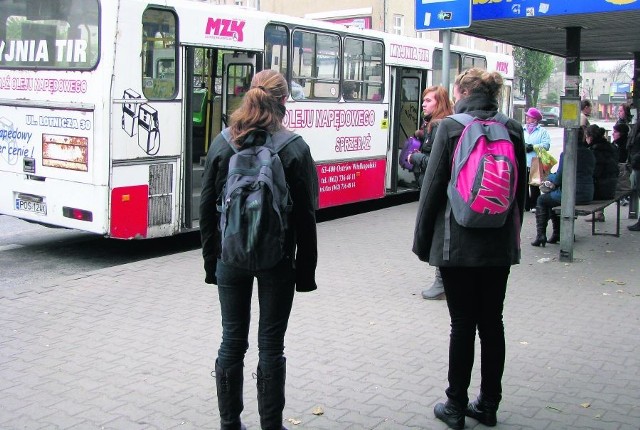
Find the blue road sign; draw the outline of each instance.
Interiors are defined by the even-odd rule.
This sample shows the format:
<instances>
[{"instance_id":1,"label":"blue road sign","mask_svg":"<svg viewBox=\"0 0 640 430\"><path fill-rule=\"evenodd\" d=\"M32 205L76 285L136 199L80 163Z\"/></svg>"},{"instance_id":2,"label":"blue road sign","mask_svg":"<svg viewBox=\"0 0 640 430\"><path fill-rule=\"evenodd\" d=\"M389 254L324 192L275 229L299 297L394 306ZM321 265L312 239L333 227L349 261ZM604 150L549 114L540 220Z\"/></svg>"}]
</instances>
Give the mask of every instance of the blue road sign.
<instances>
[{"instance_id":1,"label":"blue road sign","mask_svg":"<svg viewBox=\"0 0 640 430\"><path fill-rule=\"evenodd\" d=\"M469 27L471 24L471 0L416 0L416 21L415 26L416 30L437 30Z\"/></svg>"},{"instance_id":2,"label":"blue road sign","mask_svg":"<svg viewBox=\"0 0 640 430\"><path fill-rule=\"evenodd\" d=\"M502 1L480 0L473 0L472 16L474 21L517 18L540 17L546 16L580 14L610 12L640 9L640 0L512 0Z\"/></svg>"}]
</instances>

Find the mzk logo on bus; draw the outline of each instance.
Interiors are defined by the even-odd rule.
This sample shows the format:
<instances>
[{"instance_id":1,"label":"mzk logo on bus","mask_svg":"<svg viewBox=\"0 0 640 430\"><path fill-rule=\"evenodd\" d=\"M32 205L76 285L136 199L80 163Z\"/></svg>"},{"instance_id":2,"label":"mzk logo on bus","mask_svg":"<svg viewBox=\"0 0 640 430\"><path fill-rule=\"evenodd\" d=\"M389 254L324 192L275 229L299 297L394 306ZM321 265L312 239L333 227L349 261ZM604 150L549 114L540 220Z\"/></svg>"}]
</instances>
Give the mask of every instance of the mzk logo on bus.
<instances>
[{"instance_id":1,"label":"mzk logo on bus","mask_svg":"<svg viewBox=\"0 0 640 430\"><path fill-rule=\"evenodd\" d=\"M204 37L212 38L231 39L235 41L242 42L244 38L243 30L246 22L242 20L218 19L208 18L207 25L205 32L206 36Z\"/></svg>"},{"instance_id":2,"label":"mzk logo on bus","mask_svg":"<svg viewBox=\"0 0 640 430\"><path fill-rule=\"evenodd\" d=\"M505 74L509 74L509 62L503 61L497 61L496 64L496 68L495 66L496 71L501 72Z\"/></svg>"}]
</instances>

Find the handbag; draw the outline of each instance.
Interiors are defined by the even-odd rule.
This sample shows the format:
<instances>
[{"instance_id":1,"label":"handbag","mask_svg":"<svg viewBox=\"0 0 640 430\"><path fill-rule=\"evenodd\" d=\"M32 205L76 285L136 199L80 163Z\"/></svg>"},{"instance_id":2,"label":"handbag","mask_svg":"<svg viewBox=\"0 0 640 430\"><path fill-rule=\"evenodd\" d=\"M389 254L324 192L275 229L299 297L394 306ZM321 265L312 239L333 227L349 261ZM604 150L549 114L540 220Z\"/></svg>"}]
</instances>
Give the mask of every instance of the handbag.
<instances>
[{"instance_id":1,"label":"handbag","mask_svg":"<svg viewBox=\"0 0 640 430\"><path fill-rule=\"evenodd\" d=\"M409 155L420 150L421 143L420 140L414 137L409 137L405 142L402 150L399 157L399 163L402 168L409 171L413 171L414 167L408 160Z\"/></svg>"},{"instance_id":2,"label":"handbag","mask_svg":"<svg viewBox=\"0 0 640 430\"><path fill-rule=\"evenodd\" d=\"M538 157L533 157L532 159L529 176L529 185L535 186L539 186L545 181L547 177L550 172L550 166L543 164L542 160Z\"/></svg>"}]
</instances>

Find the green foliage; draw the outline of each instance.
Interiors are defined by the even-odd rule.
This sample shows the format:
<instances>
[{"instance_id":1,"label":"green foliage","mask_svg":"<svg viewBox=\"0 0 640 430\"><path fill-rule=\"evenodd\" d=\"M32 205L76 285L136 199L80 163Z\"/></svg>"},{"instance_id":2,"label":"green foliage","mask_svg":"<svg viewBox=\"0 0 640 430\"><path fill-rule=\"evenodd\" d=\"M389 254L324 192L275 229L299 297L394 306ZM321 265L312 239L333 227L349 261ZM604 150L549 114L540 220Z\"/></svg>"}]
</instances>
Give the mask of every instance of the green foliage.
<instances>
[{"instance_id":1,"label":"green foliage","mask_svg":"<svg viewBox=\"0 0 640 430\"><path fill-rule=\"evenodd\" d=\"M542 101L546 104L553 105L559 105L560 103L560 97L557 92L552 90L547 93L546 98Z\"/></svg>"},{"instance_id":2,"label":"green foliage","mask_svg":"<svg viewBox=\"0 0 640 430\"><path fill-rule=\"evenodd\" d=\"M513 54L515 65L515 72L516 78L519 78L523 84L523 94L524 92L527 107L538 105L538 96L541 88L548 80L555 68L553 57L549 54L518 47L514 47Z\"/></svg>"},{"instance_id":3,"label":"green foliage","mask_svg":"<svg viewBox=\"0 0 640 430\"><path fill-rule=\"evenodd\" d=\"M595 61L583 61L585 62L581 62L581 71L582 73L589 72L597 72L597 62Z\"/></svg>"}]
</instances>

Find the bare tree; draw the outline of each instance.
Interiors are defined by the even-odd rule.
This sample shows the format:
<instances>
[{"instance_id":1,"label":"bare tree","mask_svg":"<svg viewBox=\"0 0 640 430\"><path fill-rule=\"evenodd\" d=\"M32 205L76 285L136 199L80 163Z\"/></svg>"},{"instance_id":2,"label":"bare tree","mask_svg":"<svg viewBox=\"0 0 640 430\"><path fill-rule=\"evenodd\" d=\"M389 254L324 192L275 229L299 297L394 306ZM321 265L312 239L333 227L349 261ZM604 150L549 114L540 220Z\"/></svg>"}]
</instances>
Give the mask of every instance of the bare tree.
<instances>
[{"instance_id":1,"label":"bare tree","mask_svg":"<svg viewBox=\"0 0 640 430\"><path fill-rule=\"evenodd\" d=\"M620 61L613 63L612 67L609 71L610 82L614 83L621 82L630 82L632 78L633 61L630 60L626 61Z\"/></svg>"}]
</instances>

